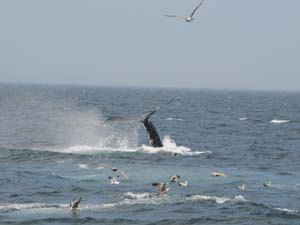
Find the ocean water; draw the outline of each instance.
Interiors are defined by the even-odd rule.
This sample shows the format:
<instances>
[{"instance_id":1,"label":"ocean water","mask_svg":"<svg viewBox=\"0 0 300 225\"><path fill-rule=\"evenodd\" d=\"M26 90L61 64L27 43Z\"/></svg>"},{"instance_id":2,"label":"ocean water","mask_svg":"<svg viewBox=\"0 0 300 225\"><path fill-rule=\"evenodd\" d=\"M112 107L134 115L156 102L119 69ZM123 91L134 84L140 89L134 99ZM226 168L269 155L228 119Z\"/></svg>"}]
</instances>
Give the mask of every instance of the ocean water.
<instances>
[{"instance_id":1,"label":"ocean water","mask_svg":"<svg viewBox=\"0 0 300 225\"><path fill-rule=\"evenodd\" d=\"M165 224L300 224L300 113L300 93L170 89L118 88L5 84L0 84L0 224ZM164 145L161 149L148 146L147 134L140 120L145 113L157 108L161 107L151 118L159 133ZM158 195L156 189L151 186L155 182L165 182L170 191L165 195ZM188 181L188 186L181 186L169 182L169 176L179 174L182 182ZM83 197L77 210L69 210L69 203L75 198ZM120 173L113 172L110 167L116 167L128 175L128 180ZM110 184L109 176L118 176L119 184ZM227 177L213 177L212 172L223 172ZM265 181L272 181L272 187L263 187ZM244 191L234 187L243 184L247 186Z\"/></svg>"}]
</instances>

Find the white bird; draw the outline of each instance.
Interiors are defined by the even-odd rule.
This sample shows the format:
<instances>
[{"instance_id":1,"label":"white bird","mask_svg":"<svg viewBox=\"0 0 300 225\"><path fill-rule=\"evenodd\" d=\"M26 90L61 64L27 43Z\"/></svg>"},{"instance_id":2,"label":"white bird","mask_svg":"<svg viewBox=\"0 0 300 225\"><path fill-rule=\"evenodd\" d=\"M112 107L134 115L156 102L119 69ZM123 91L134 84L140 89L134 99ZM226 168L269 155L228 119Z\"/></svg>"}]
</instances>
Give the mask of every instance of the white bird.
<instances>
[{"instance_id":1,"label":"white bird","mask_svg":"<svg viewBox=\"0 0 300 225\"><path fill-rule=\"evenodd\" d=\"M184 181L186 182L178 182L176 183L180 186L188 186L188 181Z\"/></svg>"},{"instance_id":2,"label":"white bird","mask_svg":"<svg viewBox=\"0 0 300 225\"><path fill-rule=\"evenodd\" d=\"M235 186L236 189L241 190L245 190L246 186L245 184L243 184Z\"/></svg>"},{"instance_id":3,"label":"white bird","mask_svg":"<svg viewBox=\"0 0 300 225\"><path fill-rule=\"evenodd\" d=\"M203 4L204 0L202 0L196 7L193 11L190 16L182 16L170 15L166 15L164 16L171 17L175 17L179 19L183 19L187 22L191 22L193 20L193 16L199 7Z\"/></svg>"},{"instance_id":4,"label":"white bird","mask_svg":"<svg viewBox=\"0 0 300 225\"><path fill-rule=\"evenodd\" d=\"M119 184L120 182L116 179L120 176L114 177L109 176L108 178L111 180L111 184Z\"/></svg>"},{"instance_id":5,"label":"white bird","mask_svg":"<svg viewBox=\"0 0 300 225\"><path fill-rule=\"evenodd\" d=\"M212 176L218 177L223 176L225 178L229 177L226 175L226 174L218 172L214 172L213 171Z\"/></svg>"},{"instance_id":6,"label":"white bird","mask_svg":"<svg viewBox=\"0 0 300 225\"><path fill-rule=\"evenodd\" d=\"M268 182L264 182L263 185L263 186L267 187L271 187L272 186L272 182L270 181L266 181Z\"/></svg>"}]
</instances>

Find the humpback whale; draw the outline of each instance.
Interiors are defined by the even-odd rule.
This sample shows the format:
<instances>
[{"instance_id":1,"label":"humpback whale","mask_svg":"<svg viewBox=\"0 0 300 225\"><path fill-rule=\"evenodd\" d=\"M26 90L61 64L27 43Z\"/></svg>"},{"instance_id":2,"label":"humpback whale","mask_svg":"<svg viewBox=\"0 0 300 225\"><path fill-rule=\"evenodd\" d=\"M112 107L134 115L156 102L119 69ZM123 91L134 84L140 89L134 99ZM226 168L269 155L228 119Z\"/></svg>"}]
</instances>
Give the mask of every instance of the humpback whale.
<instances>
[{"instance_id":1,"label":"humpback whale","mask_svg":"<svg viewBox=\"0 0 300 225\"><path fill-rule=\"evenodd\" d=\"M163 147L163 145L156 129L150 119L150 118L159 108L157 109L152 111L144 115L144 117L142 121L148 133L148 137L150 145L154 147Z\"/></svg>"}]
</instances>

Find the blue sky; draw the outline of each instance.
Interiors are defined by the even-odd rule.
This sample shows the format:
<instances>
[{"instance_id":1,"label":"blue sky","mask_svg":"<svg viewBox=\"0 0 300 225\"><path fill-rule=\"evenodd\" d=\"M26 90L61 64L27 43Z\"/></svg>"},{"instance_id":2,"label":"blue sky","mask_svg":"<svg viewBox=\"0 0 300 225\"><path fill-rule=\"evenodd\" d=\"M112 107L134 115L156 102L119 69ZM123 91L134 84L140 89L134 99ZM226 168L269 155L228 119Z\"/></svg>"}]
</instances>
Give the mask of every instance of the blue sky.
<instances>
[{"instance_id":1,"label":"blue sky","mask_svg":"<svg viewBox=\"0 0 300 225\"><path fill-rule=\"evenodd\" d=\"M277 0L253 0L249 1L233 0L206 0L195 16L196 18L191 24L172 18L164 17L163 14L188 15L199 2L195 0L117 0L113 1L87 0L0 0L0 7L0 82L19 82L88 85L169 87L191 88L275 90L300 90L300 68L299 64L300 48L299 12L300 0L281 1Z\"/></svg>"}]
</instances>

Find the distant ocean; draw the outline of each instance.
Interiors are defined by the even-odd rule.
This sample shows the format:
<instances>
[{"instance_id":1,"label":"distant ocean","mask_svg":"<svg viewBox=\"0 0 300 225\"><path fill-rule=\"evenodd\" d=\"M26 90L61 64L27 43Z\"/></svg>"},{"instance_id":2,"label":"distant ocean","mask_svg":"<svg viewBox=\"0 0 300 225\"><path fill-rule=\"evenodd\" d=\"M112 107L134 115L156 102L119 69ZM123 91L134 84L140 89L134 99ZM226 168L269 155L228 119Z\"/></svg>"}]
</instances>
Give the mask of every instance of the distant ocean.
<instances>
[{"instance_id":1,"label":"distant ocean","mask_svg":"<svg viewBox=\"0 0 300 225\"><path fill-rule=\"evenodd\" d=\"M90 87L6 84L0 84L0 224L53 224L57 225L80 224L176 224L180 225L203 224L223 225L228 224L300 224L300 93L245 91L225 91L206 90ZM149 146L146 131L140 120L144 114L158 107L161 107L151 118L165 146L157 149ZM158 195L156 189L151 186L156 182L165 182L170 191L165 195ZM180 186L169 181L170 175L180 175L180 182L188 181L188 186ZM82 197L78 210L69 210L69 204L75 198ZM121 173L113 172L110 167L115 167L128 175L128 181ZM109 176L118 177L120 183L111 185ZM213 177L212 172L221 172L228 176ZM263 182L272 181L271 187L264 187ZM240 190L235 187L244 184L246 190Z\"/></svg>"}]
</instances>

